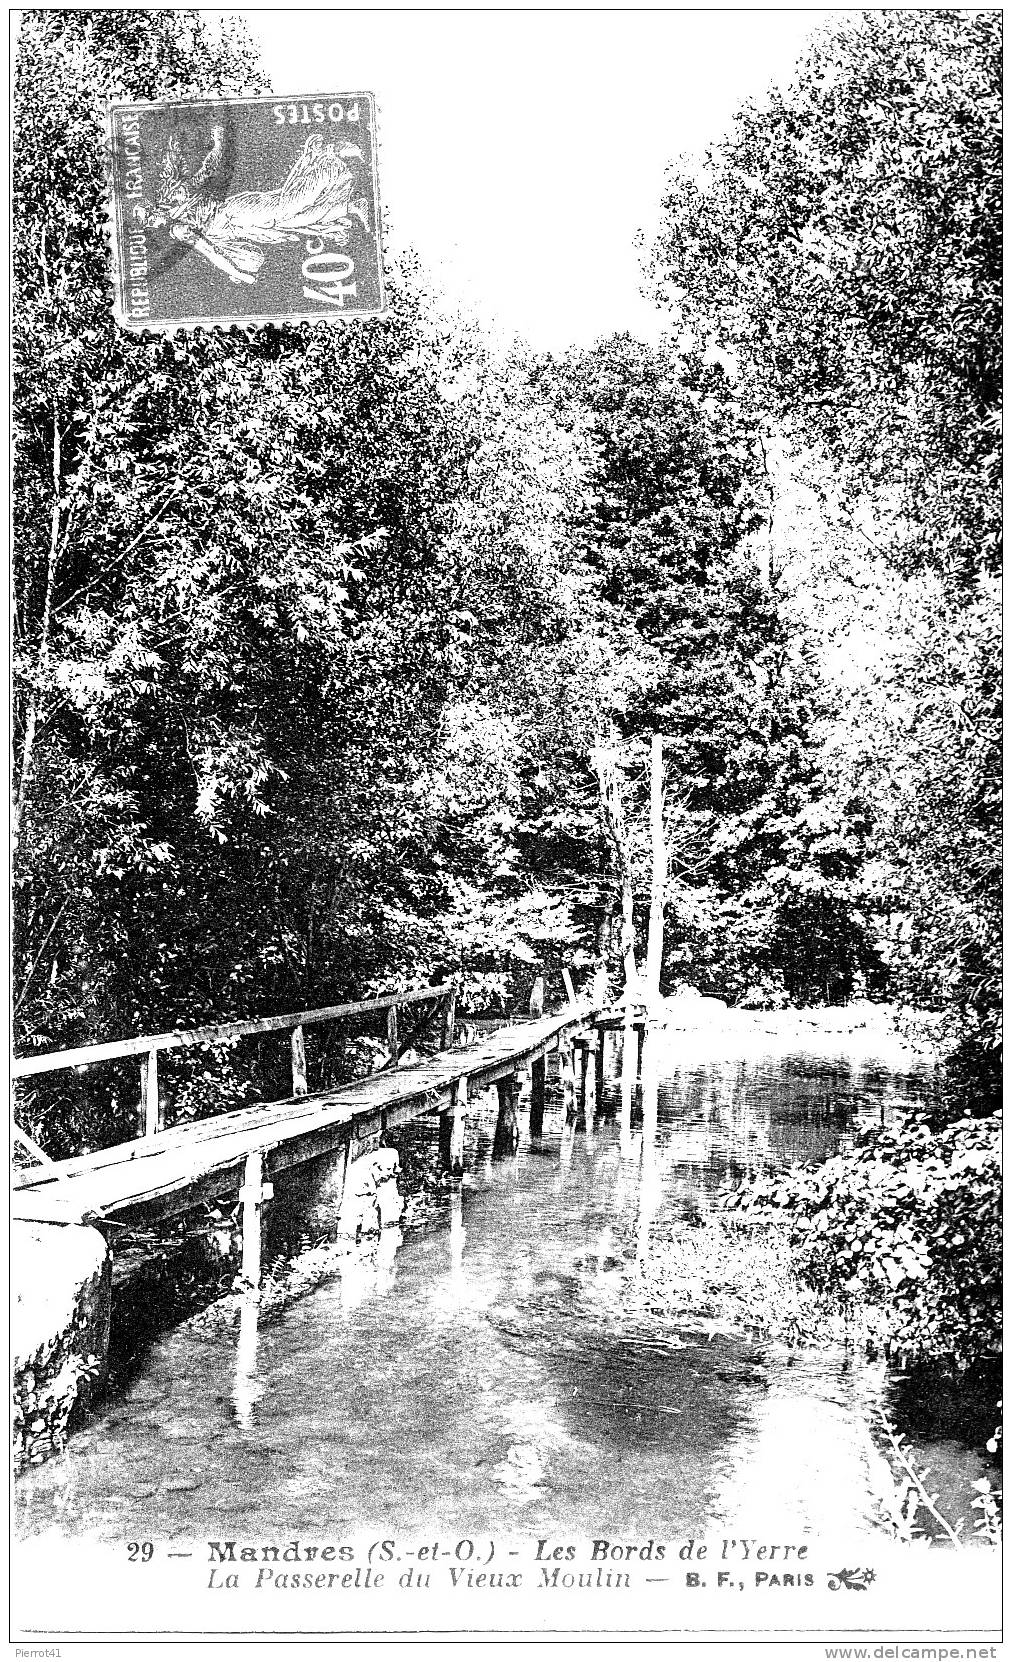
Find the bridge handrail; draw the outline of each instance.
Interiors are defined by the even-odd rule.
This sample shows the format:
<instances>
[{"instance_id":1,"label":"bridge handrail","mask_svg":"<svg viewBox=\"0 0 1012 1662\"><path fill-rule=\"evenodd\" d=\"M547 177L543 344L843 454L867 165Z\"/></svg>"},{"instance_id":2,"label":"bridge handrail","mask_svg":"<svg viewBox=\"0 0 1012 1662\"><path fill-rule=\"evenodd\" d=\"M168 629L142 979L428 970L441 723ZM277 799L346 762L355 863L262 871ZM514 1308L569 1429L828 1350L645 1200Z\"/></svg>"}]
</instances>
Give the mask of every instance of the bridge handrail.
<instances>
[{"instance_id":1,"label":"bridge handrail","mask_svg":"<svg viewBox=\"0 0 1012 1662\"><path fill-rule=\"evenodd\" d=\"M106 1042L13 1059L11 1076L18 1078L73 1068L130 1056L145 1056L158 1051L224 1043L233 1039L298 1028L342 1017L398 1008L416 1003L448 997L456 991L456 982L448 982L409 992L405 991L318 1009L220 1024L211 1026Z\"/></svg>"}]
</instances>

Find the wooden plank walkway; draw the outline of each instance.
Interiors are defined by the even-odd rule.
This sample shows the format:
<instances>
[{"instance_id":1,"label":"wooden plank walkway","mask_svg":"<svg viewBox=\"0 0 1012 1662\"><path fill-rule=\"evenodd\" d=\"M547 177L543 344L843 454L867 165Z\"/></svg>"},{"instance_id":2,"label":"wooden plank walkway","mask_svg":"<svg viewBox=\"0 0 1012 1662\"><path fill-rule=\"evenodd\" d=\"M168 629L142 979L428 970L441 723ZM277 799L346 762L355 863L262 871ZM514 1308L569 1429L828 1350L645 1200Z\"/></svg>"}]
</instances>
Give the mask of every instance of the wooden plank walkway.
<instances>
[{"instance_id":1,"label":"wooden plank walkway","mask_svg":"<svg viewBox=\"0 0 1012 1662\"><path fill-rule=\"evenodd\" d=\"M12 1218L30 1221L139 1223L178 1213L201 1201L239 1193L247 1156L264 1153L268 1175L349 1144L351 1149L426 1112L444 1112L453 1105L460 1081L465 1079L469 1096L511 1076L595 1021L599 1013L583 1000L558 1013L500 1029L478 1043L456 1050L445 1050L419 1064L389 1068L361 1080L327 1090L234 1111L94 1153L15 1173Z\"/></svg>"}]
</instances>

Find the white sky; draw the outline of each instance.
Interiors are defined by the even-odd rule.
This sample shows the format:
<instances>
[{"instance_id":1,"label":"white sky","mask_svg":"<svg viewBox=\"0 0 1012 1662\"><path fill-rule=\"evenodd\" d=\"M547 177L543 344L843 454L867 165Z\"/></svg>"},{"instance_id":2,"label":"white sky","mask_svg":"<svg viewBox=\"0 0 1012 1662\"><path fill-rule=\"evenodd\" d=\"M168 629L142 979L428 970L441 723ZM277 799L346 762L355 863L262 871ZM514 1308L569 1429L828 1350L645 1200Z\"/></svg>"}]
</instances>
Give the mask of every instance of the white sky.
<instances>
[{"instance_id":1,"label":"white sky","mask_svg":"<svg viewBox=\"0 0 1012 1662\"><path fill-rule=\"evenodd\" d=\"M294 11L244 13L277 93L372 90L379 103L380 187L389 223L391 251L409 244L417 250L439 289L491 327L520 334L537 348L563 349L623 328L650 339L664 319L639 293L642 277L634 237L641 228L652 242L668 160L696 154L725 130L738 103L788 76L808 34L831 14L824 11L564 12Z\"/></svg>"}]
</instances>

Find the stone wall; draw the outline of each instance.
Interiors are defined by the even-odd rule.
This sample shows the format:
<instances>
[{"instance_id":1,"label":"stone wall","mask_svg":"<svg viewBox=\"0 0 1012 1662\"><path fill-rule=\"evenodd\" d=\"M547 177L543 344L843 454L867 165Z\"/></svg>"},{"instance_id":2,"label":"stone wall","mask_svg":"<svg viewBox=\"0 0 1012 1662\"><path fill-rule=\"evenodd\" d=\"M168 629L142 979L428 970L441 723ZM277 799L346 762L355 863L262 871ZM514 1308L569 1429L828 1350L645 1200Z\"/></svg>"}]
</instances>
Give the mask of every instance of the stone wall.
<instances>
[{"instance_id":1,"label":"stone wall","mask_svg":"<svg viewBox=\"0 0 1012 1662\"><path fill-rule=\"evenodd\" d=\"M15 1470L40 1462L64 1444L72 1411L86 1405L103 1385L107 1369L111 1299L110 1261L106 1243L99 1231L81 1226L13 1221L12 1226L13 1455Z\"/></svg>"}]
</instances>

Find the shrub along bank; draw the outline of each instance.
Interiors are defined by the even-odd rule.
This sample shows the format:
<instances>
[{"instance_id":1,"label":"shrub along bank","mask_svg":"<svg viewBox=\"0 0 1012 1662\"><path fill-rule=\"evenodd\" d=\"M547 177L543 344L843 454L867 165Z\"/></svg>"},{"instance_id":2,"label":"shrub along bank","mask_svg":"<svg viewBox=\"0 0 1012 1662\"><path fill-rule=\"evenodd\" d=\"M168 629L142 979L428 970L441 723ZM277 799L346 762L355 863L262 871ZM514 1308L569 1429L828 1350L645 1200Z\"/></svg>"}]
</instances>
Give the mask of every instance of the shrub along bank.
<instances>
[{"instance_id":1,"label":"shrub along bank","mask_svg":"<svg viewBox=\"0 0 1012 1662\"><path fill-rule=\"evenodd\" d=\"M1000 1349L1001 1320L1000 1113L983 1119L961 1118L938 1131L929 1124L929 1114L919 1110L905 1115L895 1126L859 1133L853 1150L820 1164L759 1180L731 1194L728 1203L733 1215L782 1228L801 1281L850 1317L865 1310L891 1353L965 1369L995 1360Z\"/></svg>"}]
</instances>

